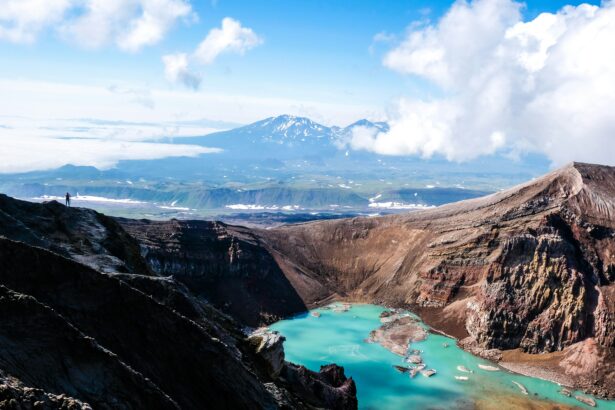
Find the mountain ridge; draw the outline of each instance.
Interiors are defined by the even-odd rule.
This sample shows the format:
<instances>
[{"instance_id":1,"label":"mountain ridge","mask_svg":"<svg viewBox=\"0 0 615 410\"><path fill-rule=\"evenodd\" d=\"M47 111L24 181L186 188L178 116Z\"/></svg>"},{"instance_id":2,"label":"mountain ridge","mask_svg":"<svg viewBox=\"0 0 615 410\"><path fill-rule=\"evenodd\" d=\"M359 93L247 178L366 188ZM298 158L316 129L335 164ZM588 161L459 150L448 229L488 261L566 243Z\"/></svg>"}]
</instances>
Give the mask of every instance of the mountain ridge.
<instances>
[{"instance_id":1,"label":"mountain ridge","mask_svg":"<svg viewBox=\"0 0 615 410\"><path fill-rule=\"evenodd\" d=\"M333 298L377 303L410 308L419 313L428 324L458 338L467 349L495 360L511 356L506 352L516 349L535 354L562 351L591 351L581 347L587 343L595 343L599 348L590 360L611 361L595 373L586 368L572 377L574 371L569 362L556 362L554 375L610 396L615 388L609 380L615 380L615 221L613 217L615 194L615 167L573 163L533 181L487 196L402 215L304 223L259 232L308 307L317 306ZM307 279L328 284L328 288L306 285Z\"/></svg>"},{"instance_id":2,"label":"mountain ridge","mask_svg":"<svg viewBox=\"0 0 615 410\"><path fill-rule=\"evenodd\" d=\"M319 146L324 154L331 155L345 143L344 138L349 138L356 127L374 128L383 131L388 130L388 124L383 122L374 122L364 119L359 120L345 127L331 126L331 127L320 124L306 117L299 117L285 114L268 118L230 130L217 132L200 137L192 137L188 141L193 144L231 149L235 148L236 144L253 145L261 143L273 144L286 147L287 149ZM316 153L311 151L303 154L307 155Z\"/></svg>"}]
</instances>

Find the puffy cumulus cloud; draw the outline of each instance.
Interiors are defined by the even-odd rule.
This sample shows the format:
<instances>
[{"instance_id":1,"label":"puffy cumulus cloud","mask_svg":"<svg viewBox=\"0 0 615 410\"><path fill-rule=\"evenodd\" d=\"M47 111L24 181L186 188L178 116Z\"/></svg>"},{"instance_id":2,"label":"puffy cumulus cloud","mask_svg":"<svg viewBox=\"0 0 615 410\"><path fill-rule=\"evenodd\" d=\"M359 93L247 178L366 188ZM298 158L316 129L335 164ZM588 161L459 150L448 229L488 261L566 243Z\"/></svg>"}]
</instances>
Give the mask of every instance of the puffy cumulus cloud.
<instances>
[{"instance_id":1,"label":"puffy cumulus cloud","mask_svg":"<svg viewBox=\"0 0 615 410\"><path fill-rule=\"evenodd\" d=\"M221 28L213 28L199 45L194 54L194 58L199 62L203 64L211 64L220 54L230 52L242 55L247 51L263 43L263 40L252 29L243 27L239 21L227 17L222 20Z\"/></svg>"},{"instance_id":2,"label":"puffy cumulus cloud","mask_svg":"<svg viewBox=\"0 0 615 410\"><path fill-rule=\"evenodd\" d=\"M450 160L461 161L500 151L515 155L527 152L543 152L556 164L574 160L608 163L615 163L615 117L612 112L615 98L615 2L606 2L601 7L584 4L564 7L556 13L544 13L529 21L523 21L521 12L522 4L509 0L476 0L470 3L458 0L436 24L419 23L411 26L404 40L384 56L383 64L393 70L425 80L439 89L437 98L401 98L390 116L390 132L382 133L367 129L357 129L349 143L352 147L393 155L420 155L426 157L439 153Z\"/></svg>"},{"instance_id":3,"label":"puffy cumulus cloud","mask_svg":"<svg viewBox=\"0 0 615 410\"><path fill-rule=\"evenodd\" d=\"M229 17L222 19L221 27L212 29L201 42L193 53L189 55L185 53L178 53L163 56L163 62L165 69L165 76L169 81L181 83L192 89L198 88L202 77L189 66L198 65L207 65L212 64L219 55L225 53L232 53L243 55L247 51L263 43L263 39L254 32L251 28L243 27L240 22Z\"/></svg>"},{"instance_id":4,"label":"puffy cumulus cloud","mask_svg":"<svg viewBox=\"0 0 615 410\"><path fill-rule=\"evenodd\" d=\"M33 42L41 31L50 25L60 22L71 5L71 0L4 0L0 2L0 40L5 40L16 43L27 42Z\"/></svg>"},{"instance_id":5,"label":"puffy cumulus cloud","mask_svg":"<svg viewBox=\"0 0 615 410\"><path fill-rule=\"evenodd\" d=\"M50 169L56 168L68 164L93 166L103 170L114 166L119 160L145 160L176 156L197 156L201 154L217 152L220 150L194 145L170 144L93 139L68 139L21 136L15 136L9 139L2 139L2 150L0 150L0 173L11 173Z\"/></svg>"},{"instance_id":6,"label":"puffy cumulus cloud","mask_svg":"<svg viewBox=\"0 0 615 410\"><path fill-rule=\"evenodd\" d=\"M88 0L79 16L65 23L61 30L72 39L87 47L99 47L108 43L113 42L120 48L127 51L136 51L145 46L156 44L160 41L178 19L194 17L190 4L184 0Z\"/></svg>"},{"instance_id":7,"label":"puffy cumulus cloud","mask_svg":"<svg viewBox=\"0 0 615 410\"><path fill-rule=\"evenodd\" d=\"M196 18L188 0L5 0L0 3L0 38L15 42L33 42L42 30L49 29L57 30L68 40L93 48L113 43L125 51L136 51L145 46L156 44L162 39L179 18Z\"/></svg>"},{"instance_id":8,"label":"puffy cumulus cloud","mask_svg":"<svg viewBox=\"0 0 615 410\"><path fill-rule=\"evenodd\" d=\"M162 58L164 66L165 76L168 81L175 83L181 83L192 89L196 89L199 87L201 80L201 76L198 74L190 71L188 67L188 55L184 53L178 53L163 56Z\"/></svg>"}]
</instances>

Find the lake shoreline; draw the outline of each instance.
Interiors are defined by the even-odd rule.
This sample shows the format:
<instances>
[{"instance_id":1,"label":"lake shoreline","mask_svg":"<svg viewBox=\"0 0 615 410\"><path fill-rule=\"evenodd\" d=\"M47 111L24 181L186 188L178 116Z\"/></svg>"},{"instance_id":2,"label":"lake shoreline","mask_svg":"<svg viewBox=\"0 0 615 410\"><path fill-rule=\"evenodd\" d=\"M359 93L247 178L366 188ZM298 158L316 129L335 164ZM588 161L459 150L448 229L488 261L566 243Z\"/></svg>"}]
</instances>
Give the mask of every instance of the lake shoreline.
<instances>
[{"instance_id":1,"label":"lake shoreline","mask_svg":"<svg viewBox=\"0 0 615 410\"><path fill-rule=\"evenodd\" d=\"M542 380L603 400L615 403L614 399L592 393L585 387L580 385L562 371L554 370L554 364L543 365L539 364L545 362L540 355L534 355L524 354L526 356L523 361L509 351L501 351L497 349L490 349L493 350L498 350L499 354L495 355L498 359L494 359L494 354L483 354L491 350L460 343L461 340L445 331L433 327L426 322L421 314L408 305L399 307L389 306L378 303L370 303L362 300L356 301L350 298L341 298L334 301L329 300L324 303L309 309L309 311L332 305L336 303L358 305L374 305L392 311L398 311L403 310L417 316L427 327L428 332L446 337L454 340L456 345L461 349L477 358L489 361L501 367L510 373ZM386 349L400 356L399 348L391 349L390 343L382 344Z\"/></svg>"}]
</instances>

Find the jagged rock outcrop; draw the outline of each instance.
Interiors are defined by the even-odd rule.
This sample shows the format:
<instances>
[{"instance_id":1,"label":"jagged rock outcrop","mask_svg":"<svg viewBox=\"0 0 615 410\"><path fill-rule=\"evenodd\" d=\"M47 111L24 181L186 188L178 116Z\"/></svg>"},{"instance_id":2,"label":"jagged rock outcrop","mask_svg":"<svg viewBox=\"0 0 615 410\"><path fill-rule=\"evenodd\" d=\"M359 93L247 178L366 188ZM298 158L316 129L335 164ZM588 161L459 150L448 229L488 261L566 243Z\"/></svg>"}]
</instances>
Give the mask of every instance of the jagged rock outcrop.
<instances>
[{"instance_id":1,"label":"jagged rock outcrop","mask_svg":"<svg viewBox=\"0 0 615 410\"><path fill-rule=\"evenodd\" d=\"M266 329L259 329L248 336L247 341L253 347L256 354L263 359L268 375L273 378L277 378L285 365L284 357L285 358L283 346L285 338L277 332L272 332Z\"/></svg>"},{"instance_id":2,"label":"jagged rock outcrop","mask_svg":"<svg viewBox=\"0 0 615 410\"><path fill-rule=\"evenodd\" d=\"M334 364L330 365L321 366L319 373L314 373L303 366L299 366L289 363L283 368L281 376L287 386L292 386L292 390L297 393L300 397L305 397L306 402L310 404L315 403L322 403L326 408L337 409L357 408L358 404L356 396L356 387L353 380L346 378L343 368Z\"/></svg>"},{"instance_id":3,"label":"jagged rock outcrop","mask_svg":"<svg viewBox=\"0 0 615 410\"><path fill-rule=\"evenodd\" d=\"M58 395L47 393L41 389L37 389L25 386L19 380L7 375L0 370L0 408L12 410L31 409L52 410L50 409L69 410L92 410L91 406L73 398L62 394Z\"/></svg>"},{"instance_id":4,"label":"jagged rock outcrop","mask_svg":"<svg viewBox=\"0 0 615 410\"><path fill-rule=\"evenodd\" d=\"M126 272L149 275L149 269L140 255L139 245L114 219L89 209L66 207L55 201L41 204L19 201L0 193L0 236L48 249L56 253L76 260L102 272Z\"/></svg>"}]
</instances>

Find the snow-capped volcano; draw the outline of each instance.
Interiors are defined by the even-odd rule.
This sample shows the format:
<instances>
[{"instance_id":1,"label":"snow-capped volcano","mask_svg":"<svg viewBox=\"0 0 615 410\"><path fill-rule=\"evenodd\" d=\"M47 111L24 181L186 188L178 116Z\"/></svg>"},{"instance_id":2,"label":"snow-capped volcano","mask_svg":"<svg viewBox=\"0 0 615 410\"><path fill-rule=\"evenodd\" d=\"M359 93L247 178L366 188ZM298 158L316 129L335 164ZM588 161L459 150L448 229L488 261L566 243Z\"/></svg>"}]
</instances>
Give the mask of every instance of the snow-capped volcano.
<instances>
[{"instance_id":1,"label":"snow-capped volcano","mask_svg":"<svg viewBox=\"0 0 615 410\"><path fill-rule=\"evenodd\" d=\"M389 131L389 125L385 122L372 122L366 119L362 119L357 121L342 129L341 128L341 133L346 133L351 131L355 128L360 127L371 128L375 128L381 132L385 132Z\"/></svg>"},{"instance_id":2,"label":"snow-capped volcano","mask_svg":"<svg viewBox=\"0 0 615 410\"><path fill-rule=\"evenodd\" d=\"M260 134L267 139L267 137L274 139L281 137L294 140L313 137L318 138L327 137L331 135L331 128L324 126L304 117L298 117L290 115L280 115L280 116L268 118L238 129L237 131L243 131L249 133L256 133Z\"/></svg>"},{"instance_id":3,"label":"snow-capped volcano","mask_svg":"<svg viewBox=\"0 0 615 410\"><path fill-rule=\"evenodd\" d=\"M251 157L285 159L312 157L330 157L340 154L340 141L347 139L355 127L373 127L383 131L388 130L388 124L381 122L373 122L363 119L342 128L337 126L329 127L315 122L308 118L289 115L274 116L242 127L197 138L192 138L189 142L223 149L226 155L235 155L242 158Z\"/></svg>"}]
</instances>

